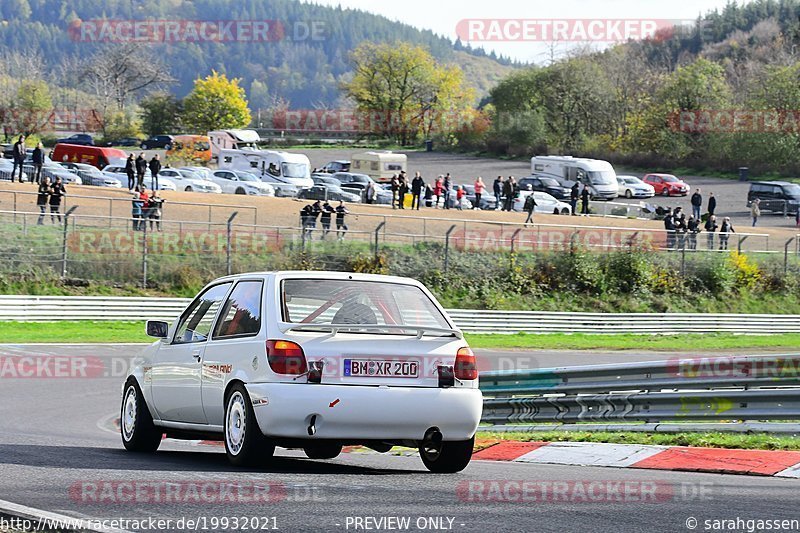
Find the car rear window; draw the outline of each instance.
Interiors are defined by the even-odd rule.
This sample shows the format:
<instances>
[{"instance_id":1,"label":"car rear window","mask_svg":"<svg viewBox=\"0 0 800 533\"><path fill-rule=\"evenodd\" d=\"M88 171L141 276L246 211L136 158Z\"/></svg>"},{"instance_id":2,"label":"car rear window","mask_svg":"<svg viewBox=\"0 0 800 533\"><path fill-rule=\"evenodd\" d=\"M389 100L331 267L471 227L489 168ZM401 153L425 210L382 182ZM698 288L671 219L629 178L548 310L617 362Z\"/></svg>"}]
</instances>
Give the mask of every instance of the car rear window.
<instances>
[{"instance_id":1,"label":"car rear window","mask_svg":"<svg viewBox=\"0 0 800 533\"><path fill-rule=\"evenodd\" d=\"M424 326L442 328L451 327L439 309L418 286L383 282L344 280L300 279L283 280L282 297L283 321L293 323L322 324L359 324Z\"/></svg>"}]
</instances>

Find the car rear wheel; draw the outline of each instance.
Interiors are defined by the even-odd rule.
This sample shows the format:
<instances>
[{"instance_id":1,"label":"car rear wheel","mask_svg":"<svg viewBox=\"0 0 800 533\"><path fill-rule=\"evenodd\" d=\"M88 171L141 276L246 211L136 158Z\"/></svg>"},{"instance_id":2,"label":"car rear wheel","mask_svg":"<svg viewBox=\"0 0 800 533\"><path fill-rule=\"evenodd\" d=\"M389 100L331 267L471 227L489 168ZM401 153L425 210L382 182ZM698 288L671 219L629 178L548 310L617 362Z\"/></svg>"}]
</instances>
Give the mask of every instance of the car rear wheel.
<instances>
[{"instance_id":1,"label":"car rear wheel","mask_svg":"<svg viewBox=\"0 0 800 533\"><path fill-rule=\"evenodd\" d=\"M474 442L474 435L471 439L464 441L425 441L420 444L419 449L420 456L423 462L429 471L436 473L454 473L459 472L465 468L469 463L473 452Z\"/></svg>"},{"instance_id":2,"label":"car rear wheel","mask_svg":"<svg viewBox=\"0 0 800 533\"><path fill-rule=\"evenodd\" d=\"M140 389L135 379L131 378L127 382L121 406L120 417L120 431L125 448L130 451L139 452L155 452L159 446L162 438L162 432L155 426Z\"/></svg>"},{"instance_id":3,"label":"car rear wheel","mask_svg":"<svg viewBox=\"0 0 800 533\"><path fill-rule=\"evenodd\" d=\"M625 197L628 199L631 199L633 195L632 196L632 192L629 188L625 193Z\"/></svg>"},{"instance_id":4,"label":"car rear wheel","mask_svg":"<svg viewBox=\"0 0 800 533\"><path fill-rule=\"evenodd\" d=\"M140 147L142 150L146 150L148 149L148 145L146 143L142 143L140 146Z\"/></svg>"},{"instance_id":5,"label":"car rear wheel","mask_svg":"<svg viewBox=\"0 0 800 533\"><path fill-rule=\"evenodd\" d=\"M224 436L226 454L230 462L237 466L247 466L254 465L268 461L274 454L275 446L261 432L248 394L243 384L235 384L228 394L226 401Z\"/></svg>"},{"instance_id":6,"label":"car rear wheel","mask_svg":"<svg viewBox=\"0 0 800 533\"><path fill-rule=\"evenodd\" d=\"M307 457L311 459L332 459L337 457L342 451L342 445L335 443L315 443L315 444L304 447L304 451Z\"/></svg>"},{"instance_id":7,"label":"car rear wheel","mask_svg":"<svg viewBox=\"0 0 800 533\"><path fill-rule=\"evenodd\" d=\"M170 144L166 144L164 147L165 150L169 151L171 149L171 145Z\"/></svg>"}]
</instances>

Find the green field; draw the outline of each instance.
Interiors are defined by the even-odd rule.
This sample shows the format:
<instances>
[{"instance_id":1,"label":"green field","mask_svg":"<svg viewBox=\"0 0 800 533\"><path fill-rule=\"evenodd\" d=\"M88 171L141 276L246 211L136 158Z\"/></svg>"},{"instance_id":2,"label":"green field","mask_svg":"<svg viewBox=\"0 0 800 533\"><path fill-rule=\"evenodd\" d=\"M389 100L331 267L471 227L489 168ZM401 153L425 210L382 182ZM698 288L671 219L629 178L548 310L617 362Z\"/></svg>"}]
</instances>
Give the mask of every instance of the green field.
<instances>
[{"instance_id":1,"label":"green field","mask_svg":"<svg viewBox=\"0 0 800 533\"><path fill-rule=\"evenodd\" d=\"M762 349L781 350L793 350L800 345L800 334L760 335L691 334L679 335L656 335L530 334L500 335L467 334L466 339L473 348L498 349L600 350L630 350L697 351ZM0 343L144 343L152 341L144 333L144 322L104 321L61 321L47 325L35 322L0 322Z\"/></svg>"}]
</instances>

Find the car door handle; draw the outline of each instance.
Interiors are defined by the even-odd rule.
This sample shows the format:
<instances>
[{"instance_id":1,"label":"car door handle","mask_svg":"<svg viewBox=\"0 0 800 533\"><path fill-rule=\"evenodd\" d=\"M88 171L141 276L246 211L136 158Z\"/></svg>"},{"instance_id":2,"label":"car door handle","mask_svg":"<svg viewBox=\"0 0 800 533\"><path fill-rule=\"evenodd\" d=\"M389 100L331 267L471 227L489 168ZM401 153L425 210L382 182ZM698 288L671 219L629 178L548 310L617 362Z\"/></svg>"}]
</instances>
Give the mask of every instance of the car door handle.
<instances>
[{"instance_id":1,"label":"car door handle","mask_svg":"<svg viewBox=\"0 0 800 533\"><path fill-rule=\"evenodd\" d=\"M201 358L201 352L199 349L192 351L192 356L195 360L199 362Z\"/></svg>"}]
</instances>

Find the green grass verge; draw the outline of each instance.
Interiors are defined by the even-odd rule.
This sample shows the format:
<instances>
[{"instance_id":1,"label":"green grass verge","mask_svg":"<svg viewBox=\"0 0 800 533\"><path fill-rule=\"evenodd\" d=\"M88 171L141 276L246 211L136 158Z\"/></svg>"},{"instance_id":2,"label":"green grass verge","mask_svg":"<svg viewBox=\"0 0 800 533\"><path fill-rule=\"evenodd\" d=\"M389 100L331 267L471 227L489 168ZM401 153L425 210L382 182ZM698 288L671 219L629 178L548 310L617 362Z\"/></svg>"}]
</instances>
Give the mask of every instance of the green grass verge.
<instances>
[{"instance_id":1,"label":"green grass verge","mask_svg":"<svg viewBox=\"0 0 800 533\"><path fill-rule=\"evenodd\" d=\"M769 348L790 350L800 346L800 334L786 334L763 336L712 334L704 335L694 334L661 336L655 335L633 335L545 334L541 335L529 334L499 335L466 334L466 339L473 348L504 349L623 350L629 349L675 351L684 351ZM33 322L9 322L0 322L0 343L82 343L151 342L144 334L144 323L135 321L61 321L55 327Z\"/></svg>"},{"instance_id":2,"label":"green grass verge","mask_svg":"<svg viewBox=\"0 0 800 533\"><path fill-rule=\"evenodd\" d=\"M800 440L790 435L746 434L720 433L674 433L602 432L568 432L562 431L540 432L514 432L502 433L479 430L476 438L479 442L508 440L519 441L570 442L588 442L677 446L690 446L739 449L778 450L800 450Z\"/></svg>"}]
</instances>

